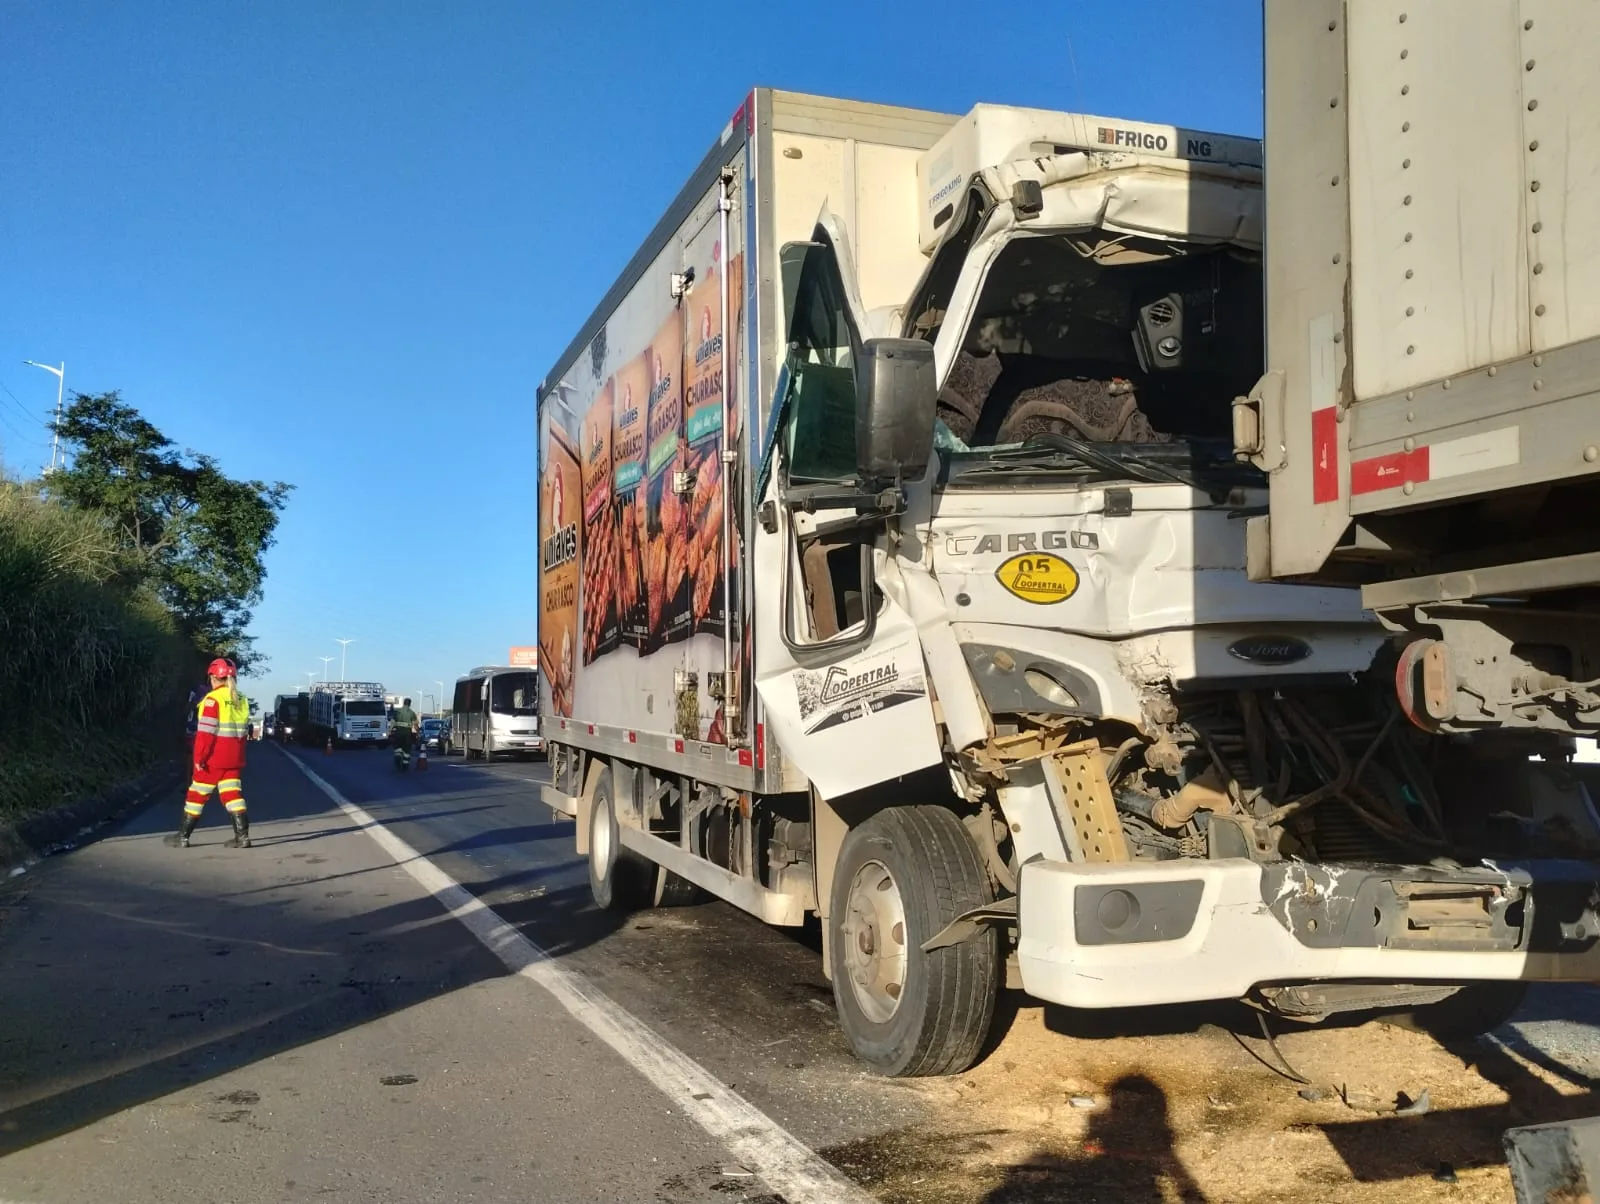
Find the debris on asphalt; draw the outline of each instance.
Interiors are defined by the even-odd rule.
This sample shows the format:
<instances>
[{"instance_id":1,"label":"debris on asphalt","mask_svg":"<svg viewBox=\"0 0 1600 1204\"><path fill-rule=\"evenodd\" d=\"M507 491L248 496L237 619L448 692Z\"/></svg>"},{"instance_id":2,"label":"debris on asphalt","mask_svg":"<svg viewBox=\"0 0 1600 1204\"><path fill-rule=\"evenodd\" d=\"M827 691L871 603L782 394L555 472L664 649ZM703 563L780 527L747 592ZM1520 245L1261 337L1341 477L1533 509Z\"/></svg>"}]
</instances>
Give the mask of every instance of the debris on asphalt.
<instances>
[{"instance_id":1,"label":"debris on asphalt","mask_svg":"<svg viewBox=\"0 0 1600 1204\"><path fill-rule=\"evenodd\" d=\"M1428 1090L1424 1088L1414 1101L1403 1092L1397 1097L1397 1104L1394 1115L1401 1116L1418 1116L1425 1115L1430 1111L1431 1103Z\"/></svg>"},{"instance_id":2,"label":"debris on asphalt","mask_svg":"<svg viewBox=\"0 0 1600 1204\"><path fill-rule=\"evenodd\" d=\"M1432 1176L1435 1181L1450 1184L1458 1183L1458 1178L1455 1169L1449 1162L1441 1161Z\"/></svg>"},{"instance_id":3,"label":"debris on asphalt","mask_svg":"<svg viewBox=\"0 0 1600 1204\"><path fill-rule=\"evenodd\" d=\"M1323 1089L1311 1086L1307 1086L1297 1091L1297 1094L1300 1098L1309 1102L1320 1102L1324 1099L1326 1094Z\"/></svg>"},{"instance_id":4,"label":"debris on asphalt","mask_svg":"<svg viewBox=\"0 0 1600 1204\"><path fill-rule=\"evenodd\" d=\"M1076 1109L1092 1109L1096 1107L1097 1102L1092 1096L1082 1095L1074 1095L1069 1098L1070 1106Z\"/></svg>"},{"instance_id":5,"label":"debris on asphalt","mask_svg":"<svg viewBox=\"0 0 1600 1204\"><path fill-rule=\"evenodd\" d=\"M416 1084L419 1080L415 1075L402 1073L384 1076L379 1080L382 1085L389 1086L403 1086Z\"/></svg>"}]
</instances>

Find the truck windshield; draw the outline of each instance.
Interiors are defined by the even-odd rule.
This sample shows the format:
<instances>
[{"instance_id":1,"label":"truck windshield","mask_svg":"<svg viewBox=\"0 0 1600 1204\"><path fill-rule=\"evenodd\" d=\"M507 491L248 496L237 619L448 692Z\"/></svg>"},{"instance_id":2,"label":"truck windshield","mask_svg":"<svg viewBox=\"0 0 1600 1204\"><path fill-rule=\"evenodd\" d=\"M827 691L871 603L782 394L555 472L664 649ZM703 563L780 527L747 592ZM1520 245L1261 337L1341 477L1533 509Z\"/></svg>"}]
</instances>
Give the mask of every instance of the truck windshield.
<instances>
[{"instance_id":1,"label":"truck windshield","mask_svg":"<svg viewBox=\"0 0 1600 1204\"><path fill-rule=\"evenodd\" d=\"M344 711L346 715L364 717L384 716L385 712L384 704L380 701L348 700L344 703Z\"/></svg>"},{"instance_id":2,"label":"truck windshield","mask_svg":"<svg viewBox=\"0 0 1600 1204\"><path fill-rule=\"evenodd\" d=\"M1263 365L1261 269L1258 256L1243 250L1104 236L1094 232L1012 240L995 259L940 395L938 440L948 482L977 484L983 477L1041 475L1099 481L1182 482L1209 489L1262 483L1255 469L1235 463L1231 453L1231 401L1254 387ZM919 301L924 317L913 321L926 333L936 333L942 314L936 286Z\"/></svg>"},{"instance_id":3,"label":"truck windshield","mask_svg":"<svg viewBox=\"0 0 1600 1204\"><path fill-rule=\"evenodd\" d=\"M508 674L496 676L493 680L491 692L491 710L497 714L520 716L529 716L537 713L537 675L531 672L523 674Z\"/></svg>"}]
</instances>

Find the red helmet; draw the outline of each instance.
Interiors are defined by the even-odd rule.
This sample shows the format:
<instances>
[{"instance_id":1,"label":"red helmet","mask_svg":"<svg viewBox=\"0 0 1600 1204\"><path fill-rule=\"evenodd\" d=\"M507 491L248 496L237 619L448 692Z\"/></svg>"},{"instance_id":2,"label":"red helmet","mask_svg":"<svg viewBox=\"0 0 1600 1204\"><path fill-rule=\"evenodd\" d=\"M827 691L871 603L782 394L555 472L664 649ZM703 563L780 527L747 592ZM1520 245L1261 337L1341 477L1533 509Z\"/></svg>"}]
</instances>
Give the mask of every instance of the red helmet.
<instances>
[{"instance_id":1,"label":"red helmet","mask_svg":"<svg viewBox=\"0 0 1600 1204\"><path fill-rule=\"evenodd\" d=\"M233 663L225 658L217 658L210 663L207 672L209 677L232 678L236 676L236 669Z\"/></svg>"}]
</instances>

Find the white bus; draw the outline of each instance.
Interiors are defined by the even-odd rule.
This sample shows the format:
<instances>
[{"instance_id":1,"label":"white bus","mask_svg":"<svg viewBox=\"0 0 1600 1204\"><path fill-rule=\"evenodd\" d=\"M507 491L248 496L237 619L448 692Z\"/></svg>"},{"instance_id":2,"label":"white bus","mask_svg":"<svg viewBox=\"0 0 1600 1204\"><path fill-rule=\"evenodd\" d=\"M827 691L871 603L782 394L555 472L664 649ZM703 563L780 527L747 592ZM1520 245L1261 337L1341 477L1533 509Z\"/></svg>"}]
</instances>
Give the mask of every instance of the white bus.
<instances>
[{"instance_id":1,"label":"white bus","mask_svg":"<svg viewBox=\"0 0 1600 1204\"><path fill-rule=\"evenodd\" d=\"M539 726L537 670L527 668L484 666L472 670L456 681L452 712L451 749L459 747L470 761L475 755L489 760L501 752L525 756L543 755L544 738Z\"/></svg>"}]
</instances>

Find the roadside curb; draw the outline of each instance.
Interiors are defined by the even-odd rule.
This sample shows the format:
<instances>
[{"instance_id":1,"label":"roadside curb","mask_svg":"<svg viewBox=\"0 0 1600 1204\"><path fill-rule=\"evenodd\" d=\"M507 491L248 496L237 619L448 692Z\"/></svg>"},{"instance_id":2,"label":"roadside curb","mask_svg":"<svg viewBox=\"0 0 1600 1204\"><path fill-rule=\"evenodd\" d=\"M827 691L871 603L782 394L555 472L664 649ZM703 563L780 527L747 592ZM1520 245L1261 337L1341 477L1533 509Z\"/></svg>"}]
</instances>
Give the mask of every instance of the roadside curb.
<instances>
[{"instance_id":1,"label":"roadside curb","mask_svg":"<svg viewBox=\"0 0 1600 1204\"><path fill-rule=\"evenodd\" d=\"M95 796L48 810L15 823L0 822L0 874L7 874L16 867L76 846L89 832L142 806L164 792L177 789L183 775L178 761L168 761L156 765L135 779Z\"/></svg>"}]
</instances>

